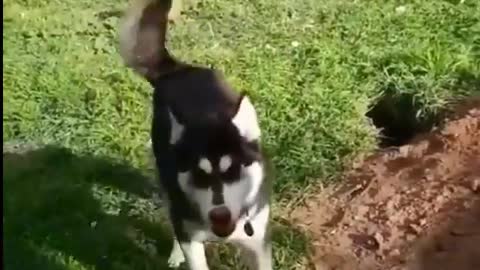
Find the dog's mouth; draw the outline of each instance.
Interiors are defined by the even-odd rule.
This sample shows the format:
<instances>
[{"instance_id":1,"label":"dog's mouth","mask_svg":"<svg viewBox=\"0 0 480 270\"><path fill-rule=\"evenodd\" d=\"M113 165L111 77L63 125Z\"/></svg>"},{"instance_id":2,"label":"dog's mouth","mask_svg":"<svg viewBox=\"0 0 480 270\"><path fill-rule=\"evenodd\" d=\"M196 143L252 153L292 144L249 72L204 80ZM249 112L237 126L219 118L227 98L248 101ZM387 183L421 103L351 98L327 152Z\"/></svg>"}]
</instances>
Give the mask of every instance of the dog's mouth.
<instances>
[{"instance_id":1,"label":"dog's mouth","mask_svg":"<svg viewBox=\"0 0 480 270\"><path fill-rule=\"evenodd\" d=\"M212 223L211 225L211 229L214 234L219 237L224 238L229 236L232 234L236 227L236 222L229 222L227 223Z\"/></svg>"}]
</instances>

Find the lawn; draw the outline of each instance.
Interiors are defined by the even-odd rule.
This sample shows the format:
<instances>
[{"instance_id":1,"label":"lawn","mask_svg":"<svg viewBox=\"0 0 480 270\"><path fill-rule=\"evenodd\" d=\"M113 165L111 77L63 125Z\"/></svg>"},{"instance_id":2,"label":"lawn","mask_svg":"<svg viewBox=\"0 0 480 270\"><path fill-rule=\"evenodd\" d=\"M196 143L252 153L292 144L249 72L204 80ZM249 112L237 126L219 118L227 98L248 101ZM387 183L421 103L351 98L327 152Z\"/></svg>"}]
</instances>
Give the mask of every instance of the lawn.
<instances>
[{"instance_id":1,"label":"lawn","mask_svg":"<svg viewBox=\"0 0 480 270\"><path fill-rule=\"evenodd\" d=\"M282 219L281 210L315 184L332 182L351 157L374 150L379 140L375 135L379 133L365 114L379 101L388 100L386 114L393 114L392 120L422 125L433 119L451 102L480 89L480 3L476 0L454 1L426 0L421 1L273 0L199 0L197 5L187 10L182 19L171 26L169 46L174 54L182 59L213 66L223 70L236 89L248 91L258 108L266 147L276 167L275 178L275 256L277 269L303 269L307 239ZM149 138L151 90L145 82L122 65L117 48L117 22L128 1L62 0L4 0L3 60L3 142L26 144L33 150L4 155L4 254L6 269L164 269L170 246L168 227L164 225L162 211L151 197L153 176L147 142ZM223 254L229 250L211 253L215 269L233 269L236 262Z\"/></svg>"}]
</instances>

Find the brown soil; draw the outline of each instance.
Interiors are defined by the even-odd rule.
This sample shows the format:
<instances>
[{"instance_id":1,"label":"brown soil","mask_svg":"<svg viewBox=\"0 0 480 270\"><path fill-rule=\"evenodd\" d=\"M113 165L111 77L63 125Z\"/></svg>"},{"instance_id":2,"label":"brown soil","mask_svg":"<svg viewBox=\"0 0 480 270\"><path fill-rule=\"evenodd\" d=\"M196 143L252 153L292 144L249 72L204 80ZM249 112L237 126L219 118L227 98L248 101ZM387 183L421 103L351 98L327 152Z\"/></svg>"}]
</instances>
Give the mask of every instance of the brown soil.
<instances>
[{"instance_id":1,"label":"brown soil","mask_svg":"<svg viewBox=\"0 0 480 270\"><path fill-rule=\"evenodd\" d=\"M466 106L462 106L457 112L455 117L446 122L442 128L418 137L410 144L398 148L381 151L357 163L351 171L347 173L341 185L330 187L306 201L305 205L297 209L292 214L294 222L309 230L313 238L312 268L326 270L358 270L395 269L428 270L432 269L457 270L480 270L480 99L475 99Z\"/></svg>"}]
</instances>

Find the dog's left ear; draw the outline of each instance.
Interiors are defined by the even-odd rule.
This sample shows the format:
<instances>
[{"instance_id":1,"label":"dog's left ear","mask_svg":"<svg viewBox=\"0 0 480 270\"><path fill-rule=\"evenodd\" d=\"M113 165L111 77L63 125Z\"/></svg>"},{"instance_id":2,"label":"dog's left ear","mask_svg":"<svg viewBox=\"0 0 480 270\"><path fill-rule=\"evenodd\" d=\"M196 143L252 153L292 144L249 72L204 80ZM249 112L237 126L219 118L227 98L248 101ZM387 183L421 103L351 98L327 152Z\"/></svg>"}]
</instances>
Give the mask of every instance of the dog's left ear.
<instances>
[{"instance_id":1,"label":"dog's left ear","mask_svg":"<svg viewBox=\"0 0 480 270\"><path fill-rule=\"evenodd\" d=\"M248 97L244 94L242 94L238 103L237 108L236 114L232 117L232 123L239 129L240 135L249 141L259 140L261 132L257 118L256 110Z\"/></svg>"}]
</instances>

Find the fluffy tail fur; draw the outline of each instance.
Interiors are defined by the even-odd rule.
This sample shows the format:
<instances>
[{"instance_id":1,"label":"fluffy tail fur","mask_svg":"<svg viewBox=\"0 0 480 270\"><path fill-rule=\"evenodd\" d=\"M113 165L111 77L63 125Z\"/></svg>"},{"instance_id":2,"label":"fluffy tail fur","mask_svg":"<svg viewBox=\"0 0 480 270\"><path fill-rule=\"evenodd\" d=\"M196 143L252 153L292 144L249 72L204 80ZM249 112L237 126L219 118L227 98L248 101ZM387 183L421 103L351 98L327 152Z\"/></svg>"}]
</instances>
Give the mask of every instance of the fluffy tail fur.
<instances>
[{"instance_id":1,"label":"fluffy tail fur","mask_svg":"<svg viewBox=\"0 0 480 270\"><path fill-rule=\"evenodd\" d=\"M172 0L133 0L123 17L120 24L120 53L126 64L151 82L163 75L171 72L185 66L170 56L165 46L168 23L168 14L172 5Z\"/></svg>"}]
</instances>

